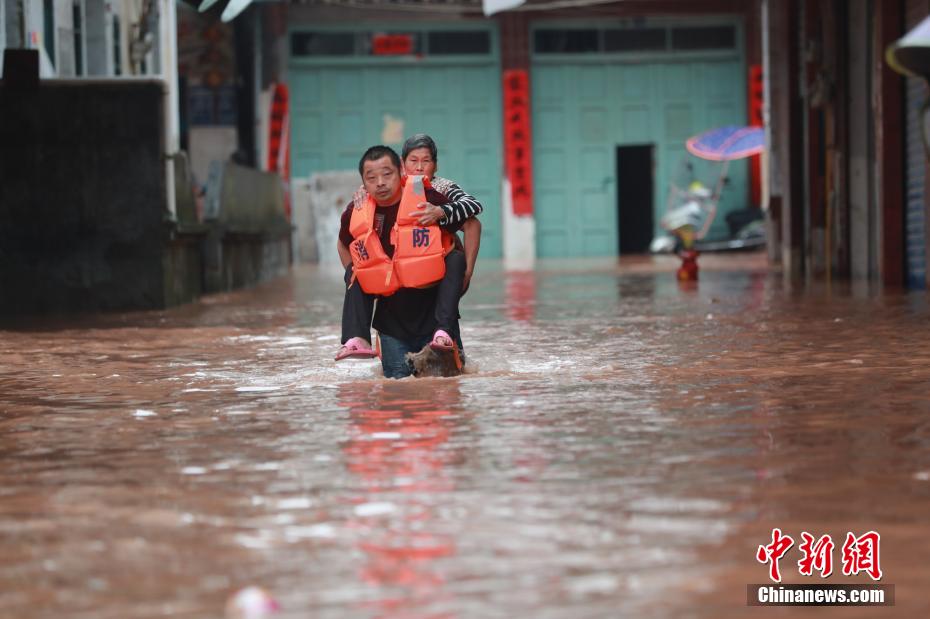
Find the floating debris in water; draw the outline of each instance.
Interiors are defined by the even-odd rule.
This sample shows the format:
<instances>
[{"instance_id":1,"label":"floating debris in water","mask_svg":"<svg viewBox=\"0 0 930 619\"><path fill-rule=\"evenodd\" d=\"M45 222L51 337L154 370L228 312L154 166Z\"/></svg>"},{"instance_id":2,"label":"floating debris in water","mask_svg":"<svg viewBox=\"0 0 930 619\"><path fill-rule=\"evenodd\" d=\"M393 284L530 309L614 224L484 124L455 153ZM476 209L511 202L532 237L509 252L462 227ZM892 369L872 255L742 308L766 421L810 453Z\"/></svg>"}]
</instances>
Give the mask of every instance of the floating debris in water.
<instances>
[{"instance_id":1,"label":"floating debris in water","mask_svg":"<svg viewBox=\"0 0 930 619\"><path fill-rule=\"evenodd\" d=\"M278 509L286 510L297 509L306 509L312 506L313 504L312 500L307 497L292 497L279 500L277 504Z\"/></svg>"},{"instance_id":2,"label":"floating debris in water","mask_svg":"<svg viewBox=\"0 0 930 619\"><path fill-rule=\"evenodd\" d=\"M355 506L354 511L356 515L361 517L368 516L384 515L396 511L396 507L394 504L387 502L370 502Z\"/></svg>"},{"instance_id":3,"label":"floating debris in water","mask_svg":"<svg viewBox=\"0 0 930 619\"><path fill-rule=\"evenodd\" d=\"M453 352L438 352L433 350L428 343L417 353L407 353L406 358L413 368L413 375L419 377L450 377L462 374L462 362L458 361L458 355Z\"/></svg>"},{"instance_id":4,"label":"floating debris in water","mask_svg":"<svg viewBox=\"0 0 930 619\"><path fill-rule=\"evenodd\" d=\"M226 607L226 619L259 619L273 615L280 609L279 603L265 590L256 586L250 586L236 592L228 601Z\"/></svg>"}]
</instances>

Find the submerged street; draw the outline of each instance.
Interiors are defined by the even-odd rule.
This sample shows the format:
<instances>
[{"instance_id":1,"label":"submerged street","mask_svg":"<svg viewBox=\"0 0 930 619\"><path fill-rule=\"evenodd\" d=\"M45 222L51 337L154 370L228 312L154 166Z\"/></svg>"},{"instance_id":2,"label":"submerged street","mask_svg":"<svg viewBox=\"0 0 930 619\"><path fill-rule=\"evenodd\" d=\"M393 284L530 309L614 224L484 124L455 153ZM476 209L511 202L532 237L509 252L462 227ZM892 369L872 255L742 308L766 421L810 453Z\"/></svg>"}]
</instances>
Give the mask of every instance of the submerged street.
<instances>
[{"instance_id":1,"label":"submerged street","mask_svg":"<svg viewBox=\"0 0 930 619\"><path fill-rule=\"evenodd\" d=\"M689 288L674 280L675 257L540 264L533 272L505 272L497 262L481 263L462 305L463 338L471 367L462 378L384 380L377 362L334 362L342 297L341 273L303 266L272 283L169 310L22 324L0 333L0 618L222 618L228 597L243 586L261 586L281 604L280 617L464 618L699 617L917 617L930 611L930 535L930 310L924 293L870 293L839 284L795 288L766 267L764 255L701 256L701 282ZM776 526L796 541L780 563L784 583L821 584L823 578L799 575L801 532L833 536L835 570L826 583L874 584L869 575L843 576L841 548L847 532L881 534L881 584L895 585L895 607L761 608L746 606L747 585L769 583L769 566L756 561L757 546L769 544Z\"/></svg>"}]
</instances>

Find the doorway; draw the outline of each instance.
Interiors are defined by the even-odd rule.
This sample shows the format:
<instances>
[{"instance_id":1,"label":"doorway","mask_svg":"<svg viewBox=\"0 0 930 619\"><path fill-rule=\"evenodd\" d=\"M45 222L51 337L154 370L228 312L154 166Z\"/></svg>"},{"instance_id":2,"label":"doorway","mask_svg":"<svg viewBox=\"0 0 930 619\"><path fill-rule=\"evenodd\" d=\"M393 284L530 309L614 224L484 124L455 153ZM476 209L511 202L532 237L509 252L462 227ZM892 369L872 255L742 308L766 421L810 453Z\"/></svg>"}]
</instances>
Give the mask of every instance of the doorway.
<instances>
[{"instance_id":1,"label":"doorway","mask_svg":"<svg viewBox=\"0 0 930 619\"><path fill-rule=\"evenodd\" d=\"M617 203L619 232L618 237L618 251L621 255L647 253L653 236L654 228L654 215L653 211L654 197L654 144L649 144L617 146L616 152Z\"/></svg>"}]
</instances>

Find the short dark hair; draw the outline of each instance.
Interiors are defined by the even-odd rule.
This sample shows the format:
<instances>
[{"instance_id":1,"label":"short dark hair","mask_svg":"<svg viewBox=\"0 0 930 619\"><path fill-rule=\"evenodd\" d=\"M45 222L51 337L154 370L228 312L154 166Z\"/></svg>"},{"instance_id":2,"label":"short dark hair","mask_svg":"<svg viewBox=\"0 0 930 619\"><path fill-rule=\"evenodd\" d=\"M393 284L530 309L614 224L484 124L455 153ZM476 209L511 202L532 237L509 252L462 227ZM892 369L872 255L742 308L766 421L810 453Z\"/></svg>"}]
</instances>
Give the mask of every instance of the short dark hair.
<instances>
[{"instance_id":1,"label":"short dark hair","mask_svg":"<svg viewBox=\"0 0 930 619\"><path fill-rule=\"evenodd\" d=\"M438 162L438 150L434 141L429 135L423 133L419 133L408 138L403 145L402 154L404 161L411 151L421 148L425 148L429 149L430 154L434 162Z\"/></svg>"},{"instance_id":2,"label":"short dark hair","mask_svg":"<svg viewBox=\"0 0 930 619\"><path fill-rule=\"evenodd\" d=\"M376 161L387 156L399 171L401 168L401 161L397 153L390 147L382 145L377 145L368 148L362 156L359 162L359 174L363 176L364 163L367 161Z\"/></svg>"}]
</instances>

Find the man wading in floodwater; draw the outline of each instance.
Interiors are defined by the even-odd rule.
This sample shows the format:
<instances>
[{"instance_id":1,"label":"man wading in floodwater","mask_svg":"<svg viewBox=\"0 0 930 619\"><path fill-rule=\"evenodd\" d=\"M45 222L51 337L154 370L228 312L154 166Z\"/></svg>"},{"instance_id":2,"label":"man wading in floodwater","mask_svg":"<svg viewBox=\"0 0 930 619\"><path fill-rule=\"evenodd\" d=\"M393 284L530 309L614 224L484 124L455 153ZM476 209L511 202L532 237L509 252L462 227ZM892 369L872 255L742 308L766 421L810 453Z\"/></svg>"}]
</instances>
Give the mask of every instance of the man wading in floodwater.
<instances>
[{"instance_id":1,"label":"man wading in floodwater","mask_svg":"<svg viewBox=\"0 0 930 619\"><path fill-rule=\"evenodd\" d=\"M399 378L411 375L412 369L404 356L410 352L416 352L428 344L435 350L448 351L461 344L458 323L458 302L464 286L466 267L465 253L454 245L453 236L463 222L426 226L422 222L430 207L448 204L449 200L429 187L422 177L409 177L406 183L401 182L400 157L387 146L373 146L360 159L359 169L368 198L359 205L349 204L343 214L337 247L346 272L347 289L343 309L343 348L336 360L349 356L375 356L370 347L362 346L354 339L370 333L369 319L375 295L380 295L373 323L381 335L382 365L385 377ZM410 197L404 202L406 210L398 217L405 186L408 193L421 192L426 201L411 206ZM431 256L430 260L420 260L419 255L428 250ZM431 215L436 220L446 214L440 209ZM399 273L404 273L405 287L399 287ZM401 250L394 261L396 249L394 239Z\"/></svg>"}]
</instances>

